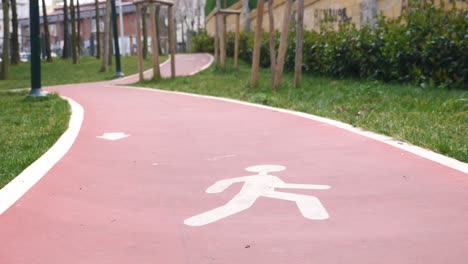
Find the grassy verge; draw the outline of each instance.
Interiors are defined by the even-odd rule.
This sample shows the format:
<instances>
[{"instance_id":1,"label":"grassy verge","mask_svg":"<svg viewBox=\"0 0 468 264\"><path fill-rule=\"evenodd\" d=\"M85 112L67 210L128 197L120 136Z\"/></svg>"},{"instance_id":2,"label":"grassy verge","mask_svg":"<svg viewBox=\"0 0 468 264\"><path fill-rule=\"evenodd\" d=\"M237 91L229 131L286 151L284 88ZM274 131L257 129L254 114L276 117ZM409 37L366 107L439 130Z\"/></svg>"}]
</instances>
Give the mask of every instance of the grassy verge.
<instances>
[{"instance_id":1,"label":"grassy verge","mask_svg":"<svg viewBox=\"0 0 468 264\"><path fill-rule=\"evenodd\" d=\"M69 115L70 115L68 103L56 95L52 95L39 99L26 98L26 93L0 92L0 107L1 105L0 117L0 189L5 185L50 148L68 127Z\"/></svg>"},{"instance_id":2,"label":"grassy verge","mask_svg":"<svg viewBox=\"0 0 468 264\"><path fill-rule=\"evenodd\" d=\"M316 76L303 75L303 88L297 89L293 87L293 74L285 74L282 87L276 92L270 91L270 71L262 68L260 75L260 86L255 89L249 89L250 67L244 63L240 63L240 68L236 70L228 68L225 74L212 68L195 76L173 79L165 79L155 83L149 81L137 84L146 87L155 87L161 89L232 98L246 101L304 112L335 119L372 131L427 148L468 163L468 92L464 91L416 87L407 85L383 83L375 81L344 79L333 79Z\"/></svg>"},{"instance_id":3,"label":"grassy verge","mask_svg":"<svg viewBox=\"0 0 468 264\"><path fill-rule=\"evenodd\" d=\"M81 57L79 64L75 65L72 64L71 59L65 60L56 57L52 63L42 62L41 66L42 76L42 85L45 86L74 83L78 83L98 81L110 80L114 77L115 71L115 64L111 65L109 72L106 73L100 72L101 62L94 57ZM16 66L10 66L10 80L0 81L0 90L23 88L30 87L30 62L22 63ZM122 70L126 76L132 75L138 73L138 61L136 56L126 56L121 58ZM152 64L150 59L146 59L144 63L145 69L149 69ZM168 57L166 56L162 58L163 61Z\"/></svg>"},{"instance_id":4,"label":"grassy verge","mask_svg":"<svg viewBox=\"0 0 468 264\"><path fill-rule=\"evenodd\" d=\"M34 99L26 98L26 92L6 92L10 89L30 87L30 63L22 63L18 65L10 67L10 80L0 81L0 189L15 177L50 148L68 127L70 113L68 103L56 95L51 95L45 98ZM99 72L101 61L91 57L81 57L79 65L72 65L71 60L55 59L53 63L42 62L42 82L43 86L108 80L113 79L115 64L108 73ZM122 70L127 76L137 73L137 57L122 57ZM145 60L145 69L151 68L151 61Z\"/></svg>"}]
</instances>

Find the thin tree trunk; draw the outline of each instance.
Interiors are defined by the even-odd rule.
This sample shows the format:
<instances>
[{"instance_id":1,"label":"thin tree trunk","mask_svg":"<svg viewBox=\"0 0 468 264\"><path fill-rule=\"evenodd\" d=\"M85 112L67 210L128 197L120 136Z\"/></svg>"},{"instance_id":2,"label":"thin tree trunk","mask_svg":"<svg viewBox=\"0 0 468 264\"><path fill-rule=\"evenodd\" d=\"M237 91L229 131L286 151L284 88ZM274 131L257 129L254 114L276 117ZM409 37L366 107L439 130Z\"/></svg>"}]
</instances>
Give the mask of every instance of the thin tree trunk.
<instances>
[{"instance_id":1,"label":"thin tree trunk","mask_svg":"<svg viewBox=\"0 0 468 264\"><path fill-rule=\"evenodd\" d=\"M287 47L287 40L289 29L290 19L292 8L292 0L287 0L284 12L283 19L281 35L280 43L276 68L275 81L273 89L275 89L281 84L285 60L285 58Z\"/></svg>"},{"instance_id":2,"label":"thin tree trunk","mask_svg":"<svg viewBox=\"0 0 468 264\"><path fill-rule=\"evenodd\" d=\"M100 32L100 15L99 0L95 0L95 12L96 30L96 35L97 47L96 58L99 59L100 59L101 53Z\"/></svg>"},{"instance_id":3,"label":"thin tree trunk","mask_svg":"<svg viewBox=\"0 0 468 264\"><path fill-rule=\"evenodd\" d=\"M13 29L11 36L12 40L11 55L11 64L14 65L18 64L20 61L19 47L18 30L18 24L17 5L17 1L15 0L11 0L12 16L12 31Z\"/></svg>"},{"instance_id":4,"label":"thin tree trunk","mask_svg":"<svg viewBox=\"0 0 468 264\"><path fill-rule=\"evenodd\" d=\"M198 33L200 31L201 25L201 10L200 5L201 7L200 0L196 0L196 13L197 25L196 32Z\"/></svg>"},{"instance_id":5,"label":"thin tree trunk","mask_svg":"<svg viewBox=\"0 0 468 264\"><path fill-rule=\"evenodd\" d=\"M143 81L144 80L143 59L141 45L142 44L141 37L141 6L138 4L136 4L136 35L137 33L136 39L137 49L138 61L139 81ZM132 49L133 51L133 47L132 45Z\"/></svg>"},{"instance_id":6,"label":"thin tree trunk","mask_svg":"<svg viewBox=\"0 0 468 264\"><path fill-rule=\"evenodd\" d=\"M250 25L251 25L250 16L249 0L243 0L243 16L244 30L245 32L249 32L251 28Z\"/></svg>"},{"instance_id":7,"label":"thin tree trunk","mask_svg":"<svg viewBox=\"0 0 468 264\"><path fill-rule=\"evenodd\" d=\"M113 35L114 35L112 25L113 27L112 16L112 12L110 8L109 11L110 14L109 19L109 40L109 50L108 57L109 55L108 61L108 65L111 66L113 61L114 50ZM110 5L111 7L111 4Z\"/></svg>"},{"instance_id":8,"label":"thin tree trunk","mask_svg":"<svg viewBox=\"0 0 468 264\"><path fill-rule=\"evenodd\" d=\"M156 16L155 5L151 4L149 10L150 8L150 17L152 28L151 26L152 33L151 31L152 45L152 54L153 60L152 58L153 66L153 75L152 80L157 80L161 77L160 73L159 62L159 51L158 53L159 47L157 37L156 20Z\"/></svg>"},{"instance_id":9,"label":"thin tree trunk","mask_svg":"<svg viewBox=\"0 0 468 264\"><path fill-rule=\"evenodd\" d=\"M270 53L271 75L271 85L273 90L275 89L274 84L275 80L276 68L276 33L274 21L274 15L273 10L274 0L269 0L268 6L269 18L269 28L270 36L269 43Z\"/></svg>"},{"instance_id":10,"label":"thin tree trunk","mask_svg":"<svg viewBox=\"0 0 468 264\"><path fill-rule=\"evenodd\" d=\"M50 37L50 35L48 23L48 19L46 7L45 0L42 0L43 21L44 31L45 44L45 48L47 60L47 62L52 62L53 60L51 56Z\"/></svg>"},{"instance_id":11,"label":"thin tree trunk","mask_svg":"<svg viewBox=\"0 0 468 264\"><path fill-rule=\"evenodd\" d=\"M215 26L214 45L215 45L214 50L215 54L214 55L215 66L217 66L218 68L220 61L220 48L219 50L220 42L220 25L219 16L218 12L220 8L220 0L217 0L217 7L215 15Z\"/></svg>"},{"instance_id":12,"label":"thin tree trunk","mask_svg":"<svg viewBox=\"0 0 468 264\"><path fill-rule=\"evenodd\" d=\"M221 15L221 17L219 21L221 22L220 34L219 45L219 49L220 53L219 56L221 60L221 68L223 71L226 70L226 17L225 15ZM227 6L227 0L224 0L224 8L228 7Z\"/></svg>"},{"instance_id":13,"label":"thin tree trunk","mask_svg":"<svg viewBox=\"0 0 468 264\"><path fill-rule=\"evenodd\" d=\"M254 45L253 56L251 76L251 87L257 87L258 85L258 80L260 60L261 47L262 29L263 18L264 2L263 0L258 0L257 5L257 14L255 34L255 40Z\"/></svg>"},{"instance_id":14,"label":"thin tree trunk","mask_svg":"<svg viewBox=\"0 0 468 264\"><path fill-rule=\"evenodd\" d=\"M182 35L181 33L182 41L182 45L186 44L185 43L185 41L184 34L185 36L184 31L184 23L185 22L181 21L181 31Z\"/></svg>"},{"instance_id":15,"label":"thin tree trunk","mask_svg":"<svg viewBox=\"0 0 468 264\"><path fill-rule=\"evenodd\" d=\"M225 31L225 27L226 29L224 15L220 14L217 15L218 21L218 25L219 25L218 29L219 47L219 52L220 64L221 68L224 72L225 69L226 63L226 52ZM218 12L221 8L222 10L221 0L217 0L217 6ZM224 5L228 4L226 3L228 2L224 1Z\"/></svg>"},{"instance_id":16,"label":"thin tree trunk","mask_svg":"<svg viewBox=\"0 0 468 264\"><path fill-rule=\"evenodd\" d=\"M10 34L9 30L10 28L9 21L10 23L9 12L9 0L2 0L3 12L3 48L2 61L1 74L0 79L3 80L7 80L9 76L9 71L10 51Z\"/></svg>"},{"instance_id":17,"label":"thin tree trunk","mask_svg":"<svg viewBox=\"0 0 468 264\"><path fill-rule=\"evenodd\" d=\"M63 43L63 47L62 58L64 59L68 59L70 55L69 52L69 29L68 10L68 5L67 1L69 0L64 0L63 15L63 22L64 32L63 36L64 38Z\"/></svg>"},{"instance_id":18,"label":"thin tree trunk","mask_svg":"<svg viewBox=\"0 0 468 264\"><path fill-rule=\"evenodd\" d=\"M156 31L156 35L158 47L158 50L159 54L162 54L162 50L160 38L160 22L159 24L160 16L160 5L157 5L155 9L155 17Z\"/></svg>"},{"instance_id":19,"label":"thin tree trunk","mask_svg":"<svg viewBox=\"0 0 468 264\"><path fill-rule=\"evenodd\" d=\"M148 8L147 7L143 7L142 10L142 24L143 42L143 57L145 61L147 59L148 49L148 39L147 20L147 13Z\"/></svg>"},{"instance_id":20,"label":"thin tree trunk","mask_svg":"<svg viewBox=\"0 0 468 264\"><path fill-rule=\"evenodd\" d=\"M302 65L303 51L303 43L304 35L303 37L304 25L304 0L298 0L298 17L297 21L296 40L296 45L295 68L295 84L296 88L300 88L301 86Z\"/></svg>"},{"instance_id":21,"label":"thin tree trunk","mask_svg":"<svg viewBox=\"0 0 468 264\"><path fill-rule=\"evenodd\" d=\"M77 0L77 20L77 51L78 59L81 54L81 19L80 4L79 0Z\"/></svg>"},{"instance_id":22,"label":"thin tree trunk","mask_svg":"<svg viewBox=\"0 0 468 264\"><path fill-rule=\"evenodd\" d=\"M103 47L102 62L101 71L106 72L109 70L109 53L110 47L109 49L110 37L110 13L111 9L110 0L106 0L106 10L104 20L104 34Z\"/></svg>"},{"instance_id":23,"label":"thin tree trunk","mask_svg":"<svg viewBox=\"0 0 468 264\"><path fill-rule=\"evenodd\" d=\"M70 8L72 36L72 62L73 64L77 64L78 63L77 48L77 43L76 24L76 17L74 0L70 0Z\"/></svg>"},{"instance_id":24,"label":"thin tree trunk","mask_svg":"<svg viewBox=\"0 0 468 264\"><path fill-rule=\"evenodd\" d=\"M236 30L235 35L234 60L234 68L237 69L238 69L239 50L240 29L240 15L236 15Z\"/></svg>"}]
</instances>

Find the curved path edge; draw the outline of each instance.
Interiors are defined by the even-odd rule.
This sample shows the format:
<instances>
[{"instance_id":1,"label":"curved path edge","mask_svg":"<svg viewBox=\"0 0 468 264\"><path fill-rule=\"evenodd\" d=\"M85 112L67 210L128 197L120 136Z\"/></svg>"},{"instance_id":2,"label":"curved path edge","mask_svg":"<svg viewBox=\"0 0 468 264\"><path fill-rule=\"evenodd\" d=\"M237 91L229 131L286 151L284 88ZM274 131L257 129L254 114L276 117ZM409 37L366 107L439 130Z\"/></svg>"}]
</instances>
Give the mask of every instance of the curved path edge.
<instances>
[{"instance_id":1,"label":"curved path edge","mask_svg":"<svg viewBox=\"0 0 468 264\"><path fill-rule=\"evenodd\" d=\"M0 190L0 216L13 205L17 201L43 177L45 176L50 169L54 167L57 162L67 153L74 143L79 133L84 117L84 108L71 98L60 96L64 99L67 100L70 106L71 115L68 128L50 149L24 170L14 179ZM210 54L205 54L210 57L210 61L201 68L189 73L188 75L194 75L209 68L214 61L214 57ZM101 83L113 83L113 81L120 81L120 82L131 79L138 76L138 73L123 78L110 81L105 81ZM54 87L72 87L77 84L65 84L61 85L49 86L49 88ZM159 65L162 67L170 62L170 57ZM152 72L152 68L143 72L146 74ZM118 84L114 84L109 86L114 86Z\"/></svg>"},{"instance_id":2,"label":"curved path edge","mask_svg":"<svg viewBox=\"0 0 468 264\"><path fill-rule=\"evenodd\" d=\"M388 136L383 135L362 129L343 122L302 112L257 104L228 98L205 95L194 94L183 92L162 90L155 88L148 88L128 86L121 86L119 87L130 89L141 89L156 92L177 94L182 95L200 98L209 99L244 105L247 106L270 110L288 114L316 121L337 127L356 134L361 135L406 151L419 156L459 171L466 173L468 173L468 164L435 152L431 150L416 146L409 143L400 141Z\"/></svg>"},{"instance_id":3,"label":"curved path edge","mask_svg":"<svg viewBox=\"0 0 468 264\"><path fill-rule=\"evenodd\" d=\"M68 127L68 128L60 137L56 142L49 150L33 163L29 166L14 179L0 190L0 216L28 191L32 187L67 153L74 143L80 131L84 118L84 110L82 106L75 101L69 98L61 96L61 97L69 102L71 114Z\"/></svg>"}]
</instances>

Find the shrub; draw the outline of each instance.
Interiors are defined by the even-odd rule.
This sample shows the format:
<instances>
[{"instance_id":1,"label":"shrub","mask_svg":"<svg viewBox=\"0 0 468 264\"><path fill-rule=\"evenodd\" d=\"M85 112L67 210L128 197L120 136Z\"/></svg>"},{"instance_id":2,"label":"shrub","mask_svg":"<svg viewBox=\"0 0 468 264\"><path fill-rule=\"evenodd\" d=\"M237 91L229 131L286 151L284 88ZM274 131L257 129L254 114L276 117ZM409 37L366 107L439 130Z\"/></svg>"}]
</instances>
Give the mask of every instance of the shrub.
<instances>
[{"instance_id":1,"label":"shrub","mask_svg":"<svg viewBox=\"0 0 468 264\"><path fill-rule=\"evenodd\" d=\"M194 52L203 52L214 53L214 38L210 36L205 32L207 31L203 31L193 37L192 42L192 48Z\"/></svg>"},{"instance_id":2,"label":"shrub","mask_svg":"<svg viewBox=\"0 0 468 264\"><path fill-rule=\"evenodd\" d=\"M304 32L304 72L315 73L337 77L354 77L378 79L388 81L412 82L416 84L468 89L468 11L453 9L445 12L443 8L413 6L410 10L404 13L401 17L394 19L379 17L377 25L373 28L365 26L359 30L351 24L341 24L338 30L331 30L332 27L323 26L321 32ZM254 36L252 32L240 34L240 58L251 64L253 54ZM293 26L288 39L288 47L285 64L285 71L294 71L295 49L295 31ZM262 35L260 66L265 67L270 67L269 42L268 32ZM227 54L232 57L234 51L234 34L229 33L227 44ZM279 47L279 36L277 32L276 46Z\"/></svg>"}]
</instances>

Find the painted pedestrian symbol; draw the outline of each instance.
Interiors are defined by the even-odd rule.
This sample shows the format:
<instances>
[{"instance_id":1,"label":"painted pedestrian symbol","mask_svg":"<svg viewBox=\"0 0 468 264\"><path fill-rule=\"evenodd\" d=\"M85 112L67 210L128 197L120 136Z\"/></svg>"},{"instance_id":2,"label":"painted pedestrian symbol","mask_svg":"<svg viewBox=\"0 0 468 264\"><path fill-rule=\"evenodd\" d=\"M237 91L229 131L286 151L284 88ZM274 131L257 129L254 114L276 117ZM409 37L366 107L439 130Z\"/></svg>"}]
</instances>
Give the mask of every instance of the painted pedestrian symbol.
<instances>
[{"instance_id":1,"label":"painted pedestrian symbol","mask_svg":"<svg viewBox=\"0 0 468 264\"><path fill-rule=\"evenodd\" d=\"M321 220L328 219L329 215L317 197L277 191L274 188L296 189L325 190L331 187L327 185L295 184L285 183L278 177L267 173L283 171L286 167L278 165L258 165L246 168L246 171L259 173L255 175L221 180L209 187L206 191L208 193L219 193L224 191L231 185L235 183L245 182L240 192L224 205L214 209L189 218L184 221L185 224L191 226L202 226L212 223L250 208L259 197L264 197L290 201L295 202L302 215L306 218L314 220Z\"/></svg>"}]
</instances>

